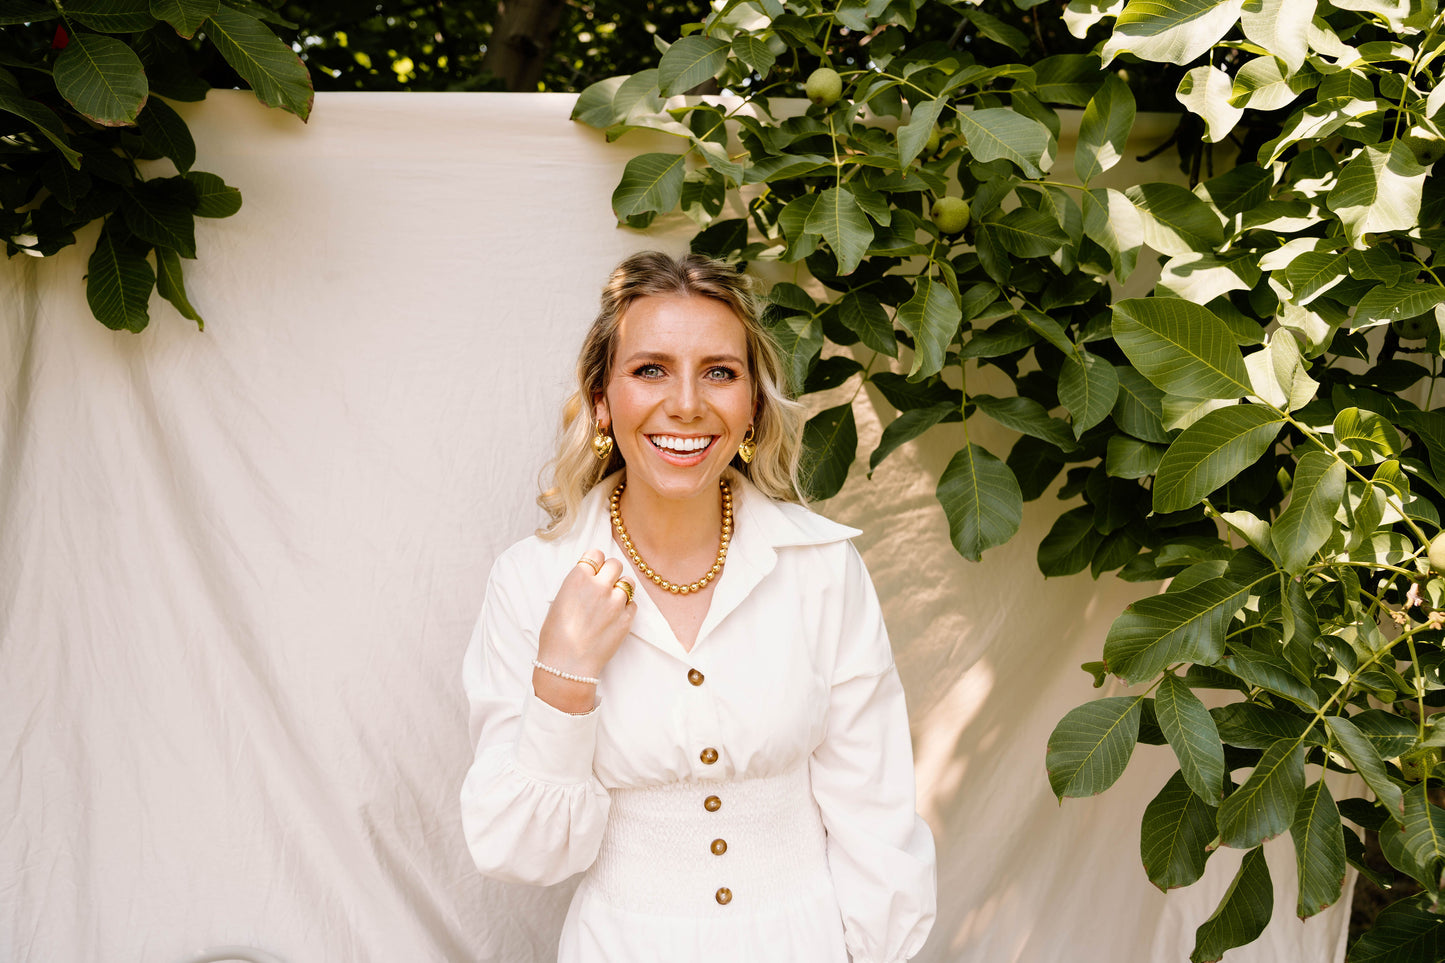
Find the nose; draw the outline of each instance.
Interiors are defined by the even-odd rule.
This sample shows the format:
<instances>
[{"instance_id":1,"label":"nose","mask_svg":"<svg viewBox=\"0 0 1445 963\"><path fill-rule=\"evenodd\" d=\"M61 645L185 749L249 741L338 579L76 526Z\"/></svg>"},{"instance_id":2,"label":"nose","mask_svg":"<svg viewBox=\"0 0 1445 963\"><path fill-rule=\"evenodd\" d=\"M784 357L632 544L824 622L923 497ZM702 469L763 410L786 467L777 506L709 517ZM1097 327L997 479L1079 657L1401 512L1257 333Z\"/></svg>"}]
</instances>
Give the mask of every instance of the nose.
<instances>
[{"instance_id":1,"label":"nose","mask_svg":"<svg viewBox=\"0 0 1445 963\"><path fill-rule=\"evenodd\" d=\"M699 386L691 379L684 378L676 380L674 390L670 393L667 415L683 421L691 421L701 417L704 407Z\"/></svg>"}]
</instances>

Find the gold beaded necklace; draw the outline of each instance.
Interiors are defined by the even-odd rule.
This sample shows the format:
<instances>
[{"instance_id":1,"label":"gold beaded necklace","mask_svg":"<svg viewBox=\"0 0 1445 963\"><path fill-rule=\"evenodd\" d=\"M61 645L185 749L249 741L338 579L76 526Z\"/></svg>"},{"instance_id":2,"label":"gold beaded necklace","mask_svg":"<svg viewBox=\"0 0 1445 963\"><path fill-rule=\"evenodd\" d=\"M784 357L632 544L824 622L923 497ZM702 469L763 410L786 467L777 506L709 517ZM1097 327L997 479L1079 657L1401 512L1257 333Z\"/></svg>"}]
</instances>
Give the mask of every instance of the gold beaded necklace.
<instances>
[{"instance_id":1,"label":"gold beaded necklace","mask_svg":"<svg viewBox=\"0 0 1445 963\"><path fill-rule=\"evenodd\" d=\"M670 593L685 595L701 591L720 573L725 563L732 531L732 505L730 487L725 479L720 479L722 510L720 540L716 559L710 570L700 578L690 583L680 584L665 579L643 560L637 551L625 527L620 510L620 498L625 488L625 481L620 481L610 496L610 515L619 540L637 569L653 582Z\"/></svg>"}]
</instances>

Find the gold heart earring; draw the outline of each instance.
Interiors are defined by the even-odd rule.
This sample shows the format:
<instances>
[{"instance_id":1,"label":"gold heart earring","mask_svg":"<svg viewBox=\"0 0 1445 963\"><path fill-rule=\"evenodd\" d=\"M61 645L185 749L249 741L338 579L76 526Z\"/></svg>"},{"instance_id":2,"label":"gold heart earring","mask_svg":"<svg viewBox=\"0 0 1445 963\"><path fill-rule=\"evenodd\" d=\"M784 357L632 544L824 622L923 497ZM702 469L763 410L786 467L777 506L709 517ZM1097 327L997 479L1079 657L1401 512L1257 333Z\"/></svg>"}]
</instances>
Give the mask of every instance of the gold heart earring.
<instances>
[{"instance_id":1,"label":"gold heart earring","mask_svg":"<svg viewBox=\"0 0 1445 963\"><path fill-rule=\"evenodd\" d=\"M593 452L599 460L606 461L614 449L614 439L608 435L599 423L596 428L592 441Z\"/></svg>"},{"instance_id":2,"label":"gold heart earring","mask_svg":"<svg viewBox=\"0 0 1445 963\"><path fill-rule=\"evenodd\" d=\"M756 454L757 448L755 437L754 427L749 425L742 441L739 446L738 451L739 456L745 464L751 463Z\"/></svg>"}]
</instances>

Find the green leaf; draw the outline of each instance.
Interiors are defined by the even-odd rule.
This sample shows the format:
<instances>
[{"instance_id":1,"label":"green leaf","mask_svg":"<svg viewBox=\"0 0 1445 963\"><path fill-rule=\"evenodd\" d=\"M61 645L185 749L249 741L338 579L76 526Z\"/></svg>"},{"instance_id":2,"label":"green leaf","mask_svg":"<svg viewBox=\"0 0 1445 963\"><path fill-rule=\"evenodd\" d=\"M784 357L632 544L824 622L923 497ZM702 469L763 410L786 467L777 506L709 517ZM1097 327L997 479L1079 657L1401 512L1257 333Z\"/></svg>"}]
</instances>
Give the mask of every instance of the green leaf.
<instances>
[{"instance_id":1,"label":"green leaf","mask_svg":"<svg viewBox=\"0 0 1445 963\"><path fill-rule=\"evenodd\" d=\"M1225 759L1221 742L1213 718L1200 700L1184 682L1171 673L1165 673L1155 696L1155 712L1159 725L1178 760L1184 777L1191 789L1205 802L1212 806L1218 805L1224 794Z\"/></svg>"},{"instance_id":2,"label":"green leaf","mask_svg":"<svg viewBox=\"0 0 1445 963\"><path fill-rule=\"evenodd\" d=\"M1225 627L1248 599L1249 589L1221 577L1208 580L1187 591L1150 597L1135 602L1116 618L1106 636L1104 655L1111 672L1130 685L1151 679L1168 666L1181 662L1212 664L1223 655Z\"/></svg>"},{"instance_id":3,"label":"green leaf","mask_svg":"<svg viewBox=\"0 0 1445 963\"><path fill-rule=\"evenodd\" d=\"M1070 451L1077 447L1067 425L1063 422L1048 415L1047 410L1038 402L1030 398L1016 397L999 398L989 395L975 395L969 399L986 415L1012 430L1047 441L1065 451Z\"/></svg>"},{"instance_id":4,"label":"green leaf","mask_svg":"<svg viewBox=\"0 0 1445 963\"><path fill-rule=\"evenodd\" d=\"M52 144L58 149L72 169L80 169L81 155L70 146L69 138L58 115L48 107L24 96L20 88L6 72L0 70L0 110L20 117L36 128Z\"/></svg>"},{"instance_id":5,"label":"green leaf","mask_svg":"<svg viewBox=\"0 0 1445 963\"><path fill-rule=\"evenodd\" d=\"M1115 166L1123 157L1126 142L1135 120L1135 99L1127 84L1114 73L1106 73L1102 85L1089 101L1081 120L1075 156L1075 169L1081 181L1086 183L1098 174Z\"/></svg>"},{"instance_id":6,"label":"green leaf","mask_svg":"<svg viewBox=\"0 0 1445 963\"><path fill-rule=\"evenodd\" d=\"M1297 804L1304 788L1304 753L1300 740L1281 739L1267 748L1244 784L1228 796L1220 805L1218 824L1222 844L1233 848L1252 849L1287 830L1293 822Z\"/></svg>"},{"instance_id":7,"label":"green leaf","mask_svg":"<svg viewBox=\"0 0 1445 963\"><path fill-rule=\"evenodd\" d=\"M1402 320L1422 314L1445 302L1445 286L1421 283L1409 283L1395 286L1379 285L1370 289L1358 302L1351 326L1356 329Z\"/></svg>"},{"instance_id":8,"label":"green leaf","mask_svg":"<svg viewBox=\"0 0 1445 963\"><path fill-rule=\"evenodd\" d=\"M684 177L685 157L679 154L648 153L633 157L626 164L622 178L612 196L612 208L620 220L649 212L668 213L676 207L681 195Z\"/></svg>"},{"instance_id":9,"label":"green leaf","mask_svg":"<svg viewBox=\"0 0 1445 963\"><path fill-rule=\"evenodd\" d=\"M985 550L1006 543L1017 531L1022 519L1022 497L1017 480L1006 465L989 452L976 444L971 443L955 454L942 474L935 493L949 521L951 539L958 552L970 561L978 561Z\"/></svg>"},{"instance_id":10,"label":"green leaf","mask_svg":"<svg viewBox=\"0 0 1445 963\"><path fill-rule=\"evenodd\" d=\"M1018 256L1028 258L1047 257L1064 246L1069 240L1056 219L1041 212L1028 208L1020 207L1008 212L1001 217L990 221L999 244L1008 252Z\"/></svg>"},{"instance_id":11,"label":"green leaf","mask_svg":"<svg viewBox=\"0 0 1445 963\"><path fill-rule=\"evenodd\" d=\"M1162 183L1146 183L1127 187L1125 194L1141 212L1145 244L1164 254L1174 256L1193 252L1212 253L1224 242L1223 226L1218 215L1199 197L1181 185Z\"/></svg>"},{"instance_id":12,"label":"green leaf","mask_svg":"<svg viewBox=\"0 0 1445 963\"><path fill-rule=\"evenodd\" d=\"M1353 464L1375 464L1400 454L1399 437L1397 430L1382 415L1349 406L1339 411L1333 425L1336 449Z\"/></svg>"},{"instance_id":13,"label":"green leaf","mask_svg":"<svg viewBox=\"0 0 1445 963\"><path fill-rule=\"evenodd\" d=\"M957 116L958 125L974 158L986 162L1001 159L1011 160L1026 176L1038 178L1052 165L1053 157L1051 153L1052 135L1043 124L1007 108L986 108L959 112Z\"/></svg>"},{"instance_id":14,"label":"green leaf","mask_svg":"<svg viewBox=\"0 0 1445 963\"><path fill-rule=\"evenodd\" d=\"M1107 474L1111 477L1129 479L1141 479L1155 474L1166 449L1162 446L1148 443L1123 434L1115 434L1108 437L1105 464Z\"/></svg>"},{"instance_id":15,"label":"green leaf","mask_svg":"<svg viewBox=\"0 0 1445 963\"><path fill-rule=\"evenodd\" d=\"M870 475L886 457L903 444L917 437L934 425L957 413L957 406L950 402L942 402L930 407L913 409L903 412L883 429L878 445L870 456L869 469Z\"/></svg>"},{"instance_id":16,"label":"green leaf","mask_svg":"<svg viewBox=\"0 0 1445 963\"><path fill-rule=\"evenodd\" d=\"M1123 299L1114 305L1112 329L1118 345L1139 372L1168 394L1186 398L1236 399L1252 391L1243 358L1227 326L1207 308L1176 298Z\"/></svg>"},{"instance_id":17,"label":"green leaf","mask_svg":"<svg viewBox=\"0 0 1445 963\"><path fill-rule=\"evenodd\" d=\"M853 272L866 254L874 236L874 229L856 198L847 187L840 186L826 189L819 195L807 218L805 229L807 233L821 235L828 243L837 259L839 276L845 276Z\"/></svg>"},{"instance_id":18,"label":"green leaf","mask_svg":"<svg viewBox=\"0 0 1445 963\"><path fill-rule=\"evenodd\" d=\"M190 303L185 290L180 257L174 250L164 247L156 247L157 260L156 287L159 294L173 305L183 317L197 322L199 330L204 330L204 320Z\"/></svg>"},{"instance_id":19,"label":"green leaf","mask_svg":"<svg viewBox=\"0 0 1445 963\"><path fill-rule=\"evenodd\" d=\"M681 94L713 78L726 64L729 47L728 42L701 35L692 35L680 39L671 45L663 55L658 65L660 91L664 97Z\"/></svg>"},{"instance_id":20,"label":"green leaf","mask_svg":"<svg viewBox=\"0 0 1445 963\"><path fill-rule=\"evenodd\" d=\"M1088 567L1103 541L1103 537L1094 526L1095 508L1085 505L1063 513L1040 542L1036 555L1037 564L1041 573L1047 577L1065 576L1082 571Z\"/></svg>"},{"instance_id":21,"label":"green leaf","mask_svg":"<svg viewBox=\"0 0 1445 963\"><path fill-rule=\"evenodd\" d=\"M628 76L615 76L593 83L582 91L574 105L570 115L570 119L598 129L606 129L622 119L613 110L613 98Z\"/></svg>"},{"instance_id":22,"label":"green leaf","mask_svg":"<svg viewBox=\"0 0 1445 963\"><path fill-rule=\"evenodd\" d=\"M1341 750L1386 810L1397 822L1402 820L1404 812L1404 799L1400 788L1389 778L1383 762L1374 747L1353 723L1343 716L1327 715L1323 719Z\"/></svg>"},{"instance_id":23,"label":"green leaf","mask_svg":"<svg viewBox=\"0 0 1445 963\"><path fill-rule=\"evenodd\" d=\"M1416 725L1406 718L1387 711L1371 709L1360 712L1351 717L1351 721L1374 747L1381 758L1392 758L1403 754L1414 746L1418 737Z\"/></svg>"},{"instance_id":24,"label":"green leaf","mask_svg":"<svg viewBox=\"0 0 1445 963\"><path fill-rule=\"evenodd\" d=\"M1241 647L1223 659L1219 664L1225 669L1250 685L1259 688L1312 710L1319 709L1319 696L1296 675L1293 669L1282 655L1249 648Z\"/></svg>"},{"instance_id":25,"label":"green leaf","mask_svg":"<svg viewBox=\"0 0 1445 963\"><path fill-rule=\"evenodd\" d=\"M1131 0L1115 21L1113 32L1099 53L1105 66L1121 53L1133 53L1142 60L1187 65L1199 58L1224 36L1238 21L1245 0Z\"/></svg>"},{"instance_id":26,"label":"green leaf","mask_svg":"<svg viewBox=\"0 0 1445 963\"><path fill-rule=\"evenodd\" d=\"M1273 907L1273 890L1262 848L1254 848L1244 857L1239 870L1214 914L1196 930L1196 945L1190 957L1191 963L1212 963L1221 959L1227 950L1254 941L1263 931L1271 918Z\"/></svg>"},{"instance_id":27,"label":"green leaf","mask_svg":"<svg viewBox=\"0 0 1445 963\"><path fill-rule=\"evenodd\" d=\"M1139 251L1144 241L1142 217L1132 202L1123 194L1116 190L1095 188L1083 192L1080 202L1083 214L1083 229L1085 236L1100 246L1110 258L1115 274L1122 283L1135 268Z\"/></svg>"},{"instance_id":28,"label":"green leaf","mask_svg":"<svg viewBox=\"0 0 1445 963\"><path fill-rule=\"evenodd\" d=\"M1116 425L1135 438L1158 444L1167 444L1172 438L1163 425L1162 401L1163 393L1135 369L1129 366L1115 368L1119 381L1119 392L1112 412Z\"/></svg>"},{"instance_id":29,"label":"green leaf","mask_svg":"<svg viewBox=\"0 0 1445 963\"><path fill-rule=\"evenodd\" d=\"M190 171L185 174L185 178L195 189L197 197L197 205L194 211L195 216L213 218L222 218L231 216L241 209L242 199L240 191L225 184L219 176L206 172Z\"/></svg>"},{"instance_id":30,"label":"green leaf","mask_svg":"<svg viewBox=\"0 0 1445 963\"><path fill-rule=\"evenodd\" d=\"M159 97L151 97L138 118L139 128L147 146L157 153L171 159L180 173L185 174L194 163L196 153L195 144L187 126L179 114Z\"/></svg>"},{"instance_id":31,"label":"green leaf","mask_svg":"<svg viewBox=\"0 0 1445 963\"><path fill-rule=\"evenodd\" d=\"M1298 95L1318 82L1318 76L1312 71L1286 76L1276 56L1265 55L1246 62L1235 75L1232 82L1231 103L1238 107L1244 107L1264 111L1279 109L1292 103Z\"/></svg>"},{"instance_id":32,"label":"green leaf","mask_svg":"<svg viewBox=\"0 0 1445 963\"><path fill-rule=\"evenodd\" d=\"M1034 65L1036 79L1033 91L1040 101L1085 108L1100 83L1100 73L1098 61L1094 56L1083 54L1061 54L1045 58Z\"/></svg>"},{"instance_id":33,"label":"green leaf","mask_svg":"<svg viewBox=\"0 0 1445 963\"><path fill-rule=\"evenodd\" d=\"M880 300L869 292L849 291L839 303L839 317L844 326L854 333L869 348L892 357L897 357L898 352L892 322Z\"/></svg>"},{"instance_id":34,"label":"green leaf","mask_svg":"<svg viewBox=\"0 0 1445 963\"><path fill-rule=\"evenodd\" d=\"M1202 801L1186 782L1182 772L1176 772L1145 809L1141 824L1140 850L1143 864L1150 882L1163 891L1191 885L1201 877L1211 850L1209 845L1216 834L1214 808Z\"/></svg>"},{"instance_id":35,"label":"green leaf","mask_svg":"<svg viewBox=\"0 0 1445 963\"><path fill-rule=\"evenodd\" d=\"M925 101L914 106L908 123L898 127L897 137L899 160L899 166L905 168L917 157L924 147L947 101L947 97L939 97L929 101Z\"/></svg>"},{"instance_id":36,"label":"green leaf","mask_svg":"<svg viewBox=\"0 0 1445 963\"><path fill-rule=\"evenodd\" d=\"M259 100L267 106L281 108L305 120L309 117L314 96L313 86L307 69L297 54L259 20L221 4L205 22L205 32L227 63L248 83Z\"/></svg>"},{"instance_id":37,"label":"green leaf","mask_svg":"<svg viewBox=\"0 0 1445 963\"><path fill-rule=\"evenodd\" d=\"M1445 917L1428 908L1428 893L1394 902L1379 913L1372 928L1364 932L1348 950L1347 963L1423 963L1445 959Z\"/></svg>"},{"instance_id":38,"label":"green leaf","mask_svg":"<svg viewBox=\"0 0 1445 963\"><path fill-rule=\"evenodd\" d=\"M1117 398L1119 385L1117 373L1111 363L1080 348L1076 354L1069 355L1060 374L1058 389L1060 403L1070 411L1073 418L1073 433L1076 438L1108 416Z\"/></svg>"},{"instance_id":39,"label":"green leaf","mask_svg":"<svg viewBox=\"0 0 1445 963\"><path fill-rule=\"evenodd\" d=\"M823 345L824 337L820 321L814 316L790 316L773 325L770 331L783 354L790 390L801 391L806 381L807 374Z\"/></svg>"},{"instance_id":40,"label":"green leaf","mask_svg":"<svg viewBox=\"0 0 1445 963\"><path fill-rule=\"evenodd\" d=\"M129 33L146 31L155 25L155 19L150 12L148 0L65 0L64 9L68 16L90 28L105 33Z\"/></svg>"},{"instance_id":41,"label":"green leaf","mask_svg":"<svg viewBox=\"0 0 1445 963\"><path fill-rule=\"evenodd\" d=\"M206 19L213 15L219 7L219 0L149 0L149 10L154 17L170 23L180 36L189 39L200 29Z\"/></svg>"},{"instance_id":42,"label":"green leaf","mask_svg":"<svg viewBox=\"0 0 1445 963\"><path fill-rule=\"evenodd\" d=\"M1340 507L1345 488L1346 467L1339 459L1327 452L1312 450L1302 455L1296 468L1290 503L1272 525L1271 538L1285 570L1294 575L1301 575L1335 529L1335 515Z\"/></svg>"},{"instance_id":43,"label":"green leaf","mask_svg":"<svg viewBox=\"0 0 1445 963\"><path fill-rule=\"evenodd\" d=\"M1434 874L1433 882L1439 887L1439 861L1445 858L1445 810L1429 801L1425 783L1421 782L1409 788L1404 794L1404 815L1402 827L1402 843L1419 865L1431 870Z\"/></svg>"},{"instance_id":44,"label":"green leaf","mask_svg":"<svg viewBox=\"0 0 1445 963\"><path fill-rule=\"evenodd\" d=\"M61 96L87 118L103 126L126 126L134 124L147 99L149 88L141 61L126 44L116 38L77 32L57 58L54 67L54 81Z\"/></svg>"},{"instance_id":45,"label":"green leaf","mask_svg":"<svg viewBox=\"0 0 1445 963\"><path fill-rule=\"evenodd\" d=\"M150 295L155 283L155 275L146 259L144 249L112 227L108 221L88 262L86 297L93 314L101 323L114 330L142 331L149 322L147 307Z\"/></svg>"},{"instance_id":46,"label":"green leaf","mask_svg":"<svg viewBox=\"0 0 1445 963\"><path fill-rule=\"evenodd\" d=\"M732 41L732 53L755 71L761 79L765 79L775 64L776 58L765 42L755 36L748 34L739 34Z\"/></svg>"},{"instance_id":47,"label":"green leaf","mask_svg":"<svg viewBox=\"0 0 1445 963\"><path fill-rule=\"evenodd\" d=\"M1347 868L1343 828L1338 808L1325 783L1322 779L1304 790L1299 800L1290 829L1296 853L1299 887L1297 909L1300 918L1305 919L1316 914L1339 900Z\"/></svg>"},{"instance_id":48,"label":"green leaf","mask_svg":"<svg viewBox=\"0 0 1445 963\"><path fill-rule=\"evenodd\" d=\"M1245 108L1232 105L1233 83L1228 73L1209 65L1200 65L1187 72L1181 80L1176 91L1176 99L1187 109L1202 119L1205 124L1204 142L1219 143L1225 139L1243 115Z\"/></svg>"},{"instance_id":49,"label":"green leaf","mask_svg":"<svg viewBox=\"0 0 1445 963\"><path fill-rule=\"evenodd\" d=\"M1303 737L1309 722L1300 716L1249 702L1239 702L1210 710L1222 742L1231 746L1249 749L1264 749L1282 739L1298 739Z\"/></svg>"},{"instance_id":50,"label":"green leaf","mask_svg":"<svg viewBox=\"0 0 1445 963\"><path fill-rule=\"evenodd\" d=\"M1052 790L1058 798L1091 796L1103 792L1116 781L1125 769L1137 740L1143 696L1115 697L1091 701L1068 712L1054 728L1047 745L1046 766Z\"/></svg>"},{"instance_id":51,"label":"green leaf","mask_svg":"<svg viewBox=\"0 0 1445 963\"><path fill-rule=\"evenodd\" d=\"M1232 405L1209 412L1184 430L1172 443L1161 461L1153 490L1154 510L1158 512L1182 511L1195 505L1256 461L1273 446L1284 420L1282 415L1260 405Z\"/></svg>"},{"instance_id":52,"label":"green leaf","mask_svg":"<svg viewBox=\"0 0 1445 963\"><path fill-rule=\"evenodd\" d=\"M138 183L122 196L120 208L128 229L136 237L157 246L170 247L183 257L193 259L196 255L193 214L188 190L178 190L185 182L158 180Z\"/></svg>"},{"instance_id":53,"label":"green leaf","mask_svg":"<svg viewBox=\"0 0 1445 963\"><path fill-rule=\"evenodd\" d=\"M804 429L802 466L800 472L811 500L825 500L836 495L846 481L847 473L857 453L857 431L851 404L846 403L823 411L808 420Z\"/></svg>"},{"instance_id":54,"label":"green leaf","mask_svg":"<svg viewBox=\"0 0 1445 963\"><path fill-rule=\"evenodd\" d=\"M1292 75L1304 65L1309 48L1308 35L1317 6L1317 0L1260 0L1256 3L1246 4L1241 15L1241 27L1246 37L1264 50L1268 51L1274 56L1282 60ZM1262 111L1275 108L1258 106Z\"/></svg>"},{"instance_id":55,"label":"green leaf","mask_svg":"<svg viewBox=\"0 0 1445 963\"><path fill-rule=\"evenodd\" d=\"M962 315L958 301L946 285L927 277L922 277L917 280L914 296L897 309L896 319L914 337L916 346L908 378L915 381L928 377L940 371L944 363L947 349L958 331Z\"/></svg>"},{"instance_id":56,"label":"green leaf","mask_svg":"<svg viewBox=\"0 0 1445 963\"><path fill-rule=\"evenodd\" d=\"M1387 149L1372 145L1363 145L1340 172L1338 181L1328 194L1327 204L1344 225L1351 244L1357 248L1369 247L1364 235L1398 230L1405 231L1417 225L1427 170L1417 162L1413 152L1401 140L1394 140Z\"/></svg>"}]
</instances>

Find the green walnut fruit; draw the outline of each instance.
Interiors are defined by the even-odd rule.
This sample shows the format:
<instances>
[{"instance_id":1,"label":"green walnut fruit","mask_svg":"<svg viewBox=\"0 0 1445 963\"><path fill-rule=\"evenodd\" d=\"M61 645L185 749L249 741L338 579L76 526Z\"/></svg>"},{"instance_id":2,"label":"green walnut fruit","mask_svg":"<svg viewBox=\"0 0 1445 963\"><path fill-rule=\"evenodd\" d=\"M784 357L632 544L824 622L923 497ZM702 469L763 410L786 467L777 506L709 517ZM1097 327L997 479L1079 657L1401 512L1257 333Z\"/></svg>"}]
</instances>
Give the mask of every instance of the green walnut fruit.
<instances>
[{"instance_id":1,"label":"green walnut fruit","mask_svg":"<svg viewBox=\"0 0 1445 963\"><path fill-rule=\"evenodd\" d=\"M1445 531L1435 537L1431 542L1428 549L1428 558L1431 569L1438 573L1445 573Z\"/></svg>"},{"instance_id":2,"label":"green walnut fruit","mask_svg":"<svg viewBox=\"0 0 1445 963\"><path fill-rule=\"evenodd\" d=\"M1422 315L1415 317L1403 319L1392 322L1392 326L1400 338L1407 340L1421 340L1427 337L1430 330L1435 327L1431 315Z\"/></svg>"},{"instance_id":3,"label":"green walnut fruit","mask_svg":"<svg viewBox=\"0 0 1445 963\"><path fill-rule=\"evenodd\" d=\"M842 91L842 79L836 71L827 67L820 67L812 72L805 84L805 92L807 97L813 104L829 108L840 99Z\"/></svg>"},{"instance_id":4,"label":"green walnut fruit","mask_svg":"<svg viewBox=\"0 0 1445 963\"><path fill-rule=\"evenodd\" d=\"M939 127L935 125L931 129L924 148L924 154L930 156L934 154L938 151L941 141L942 133Z\"/></svg>"},{"instance_id":5,"label":"green walnut fruit","mask_svg":"<svg viewBox=\"0 0 1445 963\"><path fill-rule=\"evenodd\" d=\"M1409 129L1401 138L1403 142L1414 154L1417 160L1422 166L1431 167L1445 155L1445 140L1436 132L1422 126L1416 126Z\"/></svg>"},{"instance_id":6,"label":"green walnut fruit","mask_svg":"<svg viewBox=\"0 0 1445 963\"><path fill-rule=\"evenodd\" d=\"M963 230L969 223L971 212L967 201L959 197L945 196L936 200L931 210L932 221L945 234L955 234Z\"/></svg>"}]
</instances>

